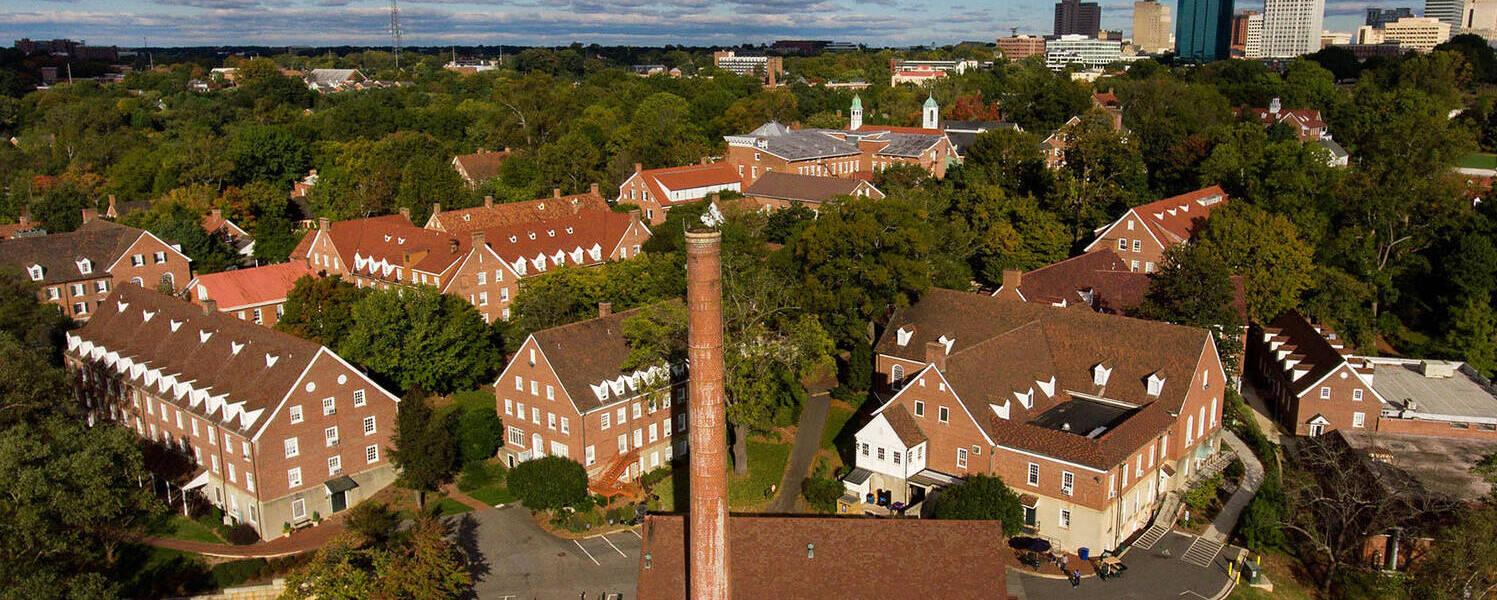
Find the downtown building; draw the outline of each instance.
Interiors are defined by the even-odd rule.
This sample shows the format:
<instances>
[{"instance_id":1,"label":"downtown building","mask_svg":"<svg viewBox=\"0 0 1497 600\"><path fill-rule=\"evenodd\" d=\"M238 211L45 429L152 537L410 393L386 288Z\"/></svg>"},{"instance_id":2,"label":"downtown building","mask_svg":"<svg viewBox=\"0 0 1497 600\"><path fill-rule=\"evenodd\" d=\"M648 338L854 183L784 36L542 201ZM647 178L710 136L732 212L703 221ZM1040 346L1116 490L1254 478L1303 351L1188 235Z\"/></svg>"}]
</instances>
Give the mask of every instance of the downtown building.
<instances>
[{"instance_id":1,"label":"downtown building","mask_svg":"<svg viewBox=\"0 0 1497 600\"><path fill-rule=\"evenodd\" d=\"M1061 37L1072 35L1080 35L1091 38L1096 38L1100 30L1100 5L1095 2L1081 2L1077 0L1062 0L1055 4L1054 15L1054 36Z\"/></svg>"},{"instance_id":2,"label":"downtown building","mask_svg":"<svg viewBox=\"0 0 1497 600\"><path fill-rule=\"evenodd\" d=\"M1179 59L1191 62L1210 62L1230 57L1230 44L1232 32L1233 0L1180 0L1175 22L1175 51Z\"/></svg>"},{"instance_id":3,"label":"downtown building","mask_svg":"<svg viewBox=\"0 0 1497 600\"><path fill-rule=\"evenodd\" d=\"M1046 66L1054 71L1060 71L1074 64L1079 64L1090 70L1099 70L1116 61L1122 60L1122 43L1117 40L1102 40L1079 35L1067 35L1047 42L1046 51Z\"/></svg>"},{"instance_id":4,"label":"downtown building","mask_svg":"<svg viewBox=\"0 0 1497 600\"><path fill-rule=\"evenodd\" d=\"M294 527L346 510L393 482L396 474L388 456L399 400L326 347L134 285L117 287L84 326L67 334L64 361L78 399L87 407L90 422L113 422L174 452L196 470L182 488L202 494L231 520L253 527L264 540L280 536L286 526Z\"/></svg>"},{"instance_id":5,"label":"downtown building","mask_svg":"<svg viewBox=\"0 0 1497 600\"><path fill-rule=\"evenodd\" d=\"M1291 58L1320 51L1325 7L1325 0L1266 0L1263 19L1262 54L1263 58Z\"/></svg>"},{"instance_id":6,"label":"downtown building","mask_svg":"<svg viewBox=\"0 0 1497 600\"><path fill-rule=\"evenodd\" d=\"M1147 54L1163 54L1173 49L1172 39L1173 27L1170 7L1155 0L1136 0L1133 5L1133 21L1132 42L1140 52Z\"/></svg>"}]
</instances>

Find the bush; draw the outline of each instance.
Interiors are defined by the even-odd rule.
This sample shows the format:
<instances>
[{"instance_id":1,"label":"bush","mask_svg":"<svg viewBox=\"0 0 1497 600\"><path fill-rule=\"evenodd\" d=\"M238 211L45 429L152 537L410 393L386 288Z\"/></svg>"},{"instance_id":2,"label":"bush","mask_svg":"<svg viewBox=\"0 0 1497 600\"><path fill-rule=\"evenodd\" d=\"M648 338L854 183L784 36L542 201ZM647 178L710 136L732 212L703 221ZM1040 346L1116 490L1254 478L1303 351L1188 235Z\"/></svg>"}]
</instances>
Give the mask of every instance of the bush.
<instances>
[{"instance_id":1,"label":"bush","mask_svg":"<svg viewBox=\"0 0 1497 600\"><path fill-rule=\"evenodd\" d=\"M835 513L837 500L843 493L844 487L842 483L833 479L816 477L804 479L802 486L802 495L813 508L822 513L828 514Z\"/></svg>"},{"instance_id":2,"label":"bush","mask_svg":"<svg viewBox=\"0 0 1497 600\"><path fill-rule=\"evenodd\" d=\"M644 474L641 478L641 485L646 488L651 488L657 483L670 477L672 472L672 468L668 467L655 469Z\"/></svg>"},{"instance_id":3,"label":"bush","mask_svg":"<svg viewBox=\"0 0 1497 600\"><path fill-rule=\"evenodd\" d=\"M351 509L345 521L348 530L367 539L372 543L378 545L382 544L392 536L400 524L400 517L385 504L376 502L364 502Z\"/></svg>"},{"instance_id":4,"label":"bush","mask_svg":"<svg viewBox=\"0 0 1497 600\"><path fill-rule=\"evenodd\" d=\"M1226 479L1236 481L1241 479L1245 474L1245 466L1241 460L1234 460L1224 469L1223 473Z\"/></svg>"},{"instance_id":5,"label":"bush","mask_svg":"<svg viewBox=\"0 0 1497 600\"><path fill-rule=\"evenodd\" d=\"M607 520L613 523L624 523L633 519L635 515L634 504L625 504L609 509L606 513Z\"/></svg>"},{"instance_id":6,"label":"bush","mask_svg":"<svg viewBox=\"0 0 1497 600\"><path fill-rule=\"evenodd\" d=\"M457 431L462 462L469 463L483 461L493 457L502 443L503 425L493 405L483 407L469 408L460 415Z\"/></svg>"},{"instance_id":7,"label":"bush","mask_svg":"<svg viewBox=\"0 0 1497 600\"><path fill-rule=\"evenodd\" d=\"M224 537L230 544L239 545L248 545L260 541L259 533L252 527L248 524L240 523L229 528L224 533Z\"/></svg>"},{"instance_id":8,"label":"bush","mask_svg":"<svg viewBox=\"0 0 1497 600\"><path fill-rule=\"evenodd\" d=\"M848 374L846 385L851 391L858 392L868 391L872 387L873 359L871 345L858 341L850 351Z\"/></svg>"},{"instance_id":9,"label":"bush","mask_svg":"<svg viewBox=\"0 0 1497 600\"><path fill-rule=\"evenodd\" d=\"M1217 491L1223 481L1223 476L1219 474L1200 482L1185 493L1183 502L1193 510L1199 513L1207 509L1217 497Z\"/></svg>"},{"instance_id":10,"label":"bush","mask_svg":"<svg viewBox=\"0 0 1497 600\"><path fill-rule=\"evenodd\" d=\"M947 488L933 498L932 517L939 519L972 520L1001 520L1004 535L1010 536L1018 534L1023 525L1023 511L1018 497L1000 478L984 475L973 475L961 483Z\"/></svg>"},{"instance_id":11,"label":"bush","mask_svg":"<svg viewBox=\"0 0 1497 600\"><path fill-rule=\"evenodd\" d=\"M213 566L210 571L215 587L219 589L240 585L246 582L270 573L270 564L264 559L257 558L231 561Z\"/></svg>"},{"instance_id":12,"label":"bush","mask_svg":"<svg viewBox=\"0 0 1497 600\"><path fill-rule=\"evenodd\" d=\"M553 510L576 503L587 497L587 477L585 469L578 463L569 459L555 456L549 456L521 463L509 472L507 479L510 490L520 499L524 506L533 510Z\"/></svg>"}]
</instances>

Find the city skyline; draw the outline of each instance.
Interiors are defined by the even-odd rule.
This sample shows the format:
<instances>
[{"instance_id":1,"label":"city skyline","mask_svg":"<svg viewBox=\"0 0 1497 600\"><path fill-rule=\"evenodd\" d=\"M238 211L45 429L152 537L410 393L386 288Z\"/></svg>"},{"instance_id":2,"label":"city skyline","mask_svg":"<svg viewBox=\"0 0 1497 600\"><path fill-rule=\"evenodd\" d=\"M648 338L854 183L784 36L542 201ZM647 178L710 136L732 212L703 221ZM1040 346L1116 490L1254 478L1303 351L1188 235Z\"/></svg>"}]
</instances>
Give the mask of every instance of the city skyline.
<instances>
[{"instance_id":1,"label":"city skyline","mask_svg":"<svg viewBox=\"0 0 1497 600\"><path fill-rule=\"evenodd\" d=\"M668 44L705 46L767 43L777 39L824 39L882 46L939 45L971 40L990 41L1017 27L1020 33L1048 34L1053 26L1054 0L1011 0L961 3L937 8L906 0L820 0L809 4L784 0L736 0L718 3L696 0L404 0L400 6L404 41L406 46L487 45L563 45L575 42L614 45L662 46ZM100 45L140 46L245 45L361 45L388 45L389 4L384 0L122 0L104 8L79 0L5 0L0 15L0 35L10 39L72 38ZM1365 18L1365 8L1409 5L1422 12L1422 1L1381 3L1362 0L1328 0L1325 27L1350 32ZM1132 0L1101 0L1102 28L1131 34ZM1237 10L1260 8L1251 0L1237 5Z\"/></svg>"}]
</instances>

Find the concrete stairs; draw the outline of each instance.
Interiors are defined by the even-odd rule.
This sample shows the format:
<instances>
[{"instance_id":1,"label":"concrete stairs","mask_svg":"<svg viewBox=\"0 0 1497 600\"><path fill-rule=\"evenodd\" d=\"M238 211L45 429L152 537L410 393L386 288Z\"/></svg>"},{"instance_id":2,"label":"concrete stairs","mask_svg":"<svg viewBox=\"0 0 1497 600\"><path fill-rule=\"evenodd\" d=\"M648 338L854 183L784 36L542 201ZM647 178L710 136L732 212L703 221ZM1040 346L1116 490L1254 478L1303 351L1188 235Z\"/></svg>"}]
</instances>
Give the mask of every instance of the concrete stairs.
<instances>
[{"instance_id":1,"label":"concrete stairs","mask_svg":"<svg viewBox=\"0 0 1497 600\"><path fill-rule=\"evenodd\" d=\"M1205 537L1196 537L1181 558L1182 561L1204 568L1210 567L1224 547L1225 542L1212 540Z\"/></svg>"}]
</instances>

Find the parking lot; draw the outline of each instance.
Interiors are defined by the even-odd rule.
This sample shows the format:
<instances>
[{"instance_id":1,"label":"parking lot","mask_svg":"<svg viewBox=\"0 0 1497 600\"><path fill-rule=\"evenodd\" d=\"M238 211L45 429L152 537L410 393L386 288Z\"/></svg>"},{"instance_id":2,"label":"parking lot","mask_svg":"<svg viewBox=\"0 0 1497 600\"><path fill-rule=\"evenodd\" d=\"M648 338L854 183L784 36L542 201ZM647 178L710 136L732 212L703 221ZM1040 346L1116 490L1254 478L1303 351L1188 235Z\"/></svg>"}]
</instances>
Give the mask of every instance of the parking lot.
<instances>
[{"instance_id":1,"label":"parking lot","mask_svg":"<svg viewBox=\"0 0 1497 600\"><path fill-rule=\"evenodd\" d=\"M642 542L637 532L627 531L578 540L559 539L544 532L532 520L528 511L518 506L468 513L454 519L455 531L459 544L468 550L474 565L476 593L483 600L577 599L584 596L588 600L604 598L608 594L620 594L624 600L632 598L637 585L639 552Z\"/></svg>"}]
</instances>

